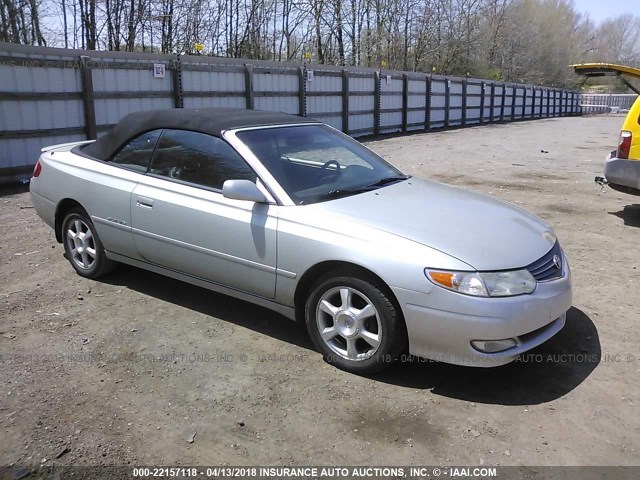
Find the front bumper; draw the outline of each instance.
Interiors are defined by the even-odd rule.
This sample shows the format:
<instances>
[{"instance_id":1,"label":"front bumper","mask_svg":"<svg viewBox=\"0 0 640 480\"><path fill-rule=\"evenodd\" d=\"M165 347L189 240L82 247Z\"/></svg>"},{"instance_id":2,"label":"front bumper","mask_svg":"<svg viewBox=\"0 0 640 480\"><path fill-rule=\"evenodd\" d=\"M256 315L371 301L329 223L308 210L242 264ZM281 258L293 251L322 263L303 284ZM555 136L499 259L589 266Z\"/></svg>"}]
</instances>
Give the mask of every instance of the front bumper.
<instances>
[{"instance_id":1,"label":"front bumper","mask_svg":"<svg viewBox=\"0 0 640 480\"><path fill-rule=\"evenodd\" d=\"M567 261L563 259L564 276L552 281L538 283L533 294L499 298L487 298L468 296L437 287L427 294L410 290L392 287L404 314L409 340L409 350L412 355L448 363L468 366L489 367L503 365L515 360L517 356L543 343L562 329L566 320L566 312L572 306L571 274ZM506 351L495 353L481 353L470 346L473 340L500 340L508 338L515 338L518 344Z\"/></svg>"},{"instance_id":2,"label":"front bumper","mask_svg":"<svg viewBox=\"0 0 640 480\"><path fill-rule=\"evenodd\" d=\"M616 190L635 195L640 195L640 160L636 160L620 159L613 156L605 161L604 175L610 187Z\"/></svg>"}]
</instances>

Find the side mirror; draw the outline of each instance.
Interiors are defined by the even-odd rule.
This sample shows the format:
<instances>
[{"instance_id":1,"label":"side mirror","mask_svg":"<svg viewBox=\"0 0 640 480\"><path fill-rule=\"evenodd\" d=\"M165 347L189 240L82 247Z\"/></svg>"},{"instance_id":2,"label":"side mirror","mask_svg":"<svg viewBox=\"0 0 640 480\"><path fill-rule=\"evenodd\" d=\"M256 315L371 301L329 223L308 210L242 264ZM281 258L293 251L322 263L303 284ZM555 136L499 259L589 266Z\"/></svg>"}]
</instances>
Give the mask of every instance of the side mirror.
<instances>
[{"instance_id":1,"label":"side mirror","mask_svg":"<svg viewBox=\"0 0 640 480\"><path fill-rule=\"evenodd\" d=\"M256 184L248 180L226 180L223 185L222 192L224 197L231 199L247 201L258 203L267 203L268 201L267 197L259 189Z\"/></svg>"}]
</instances>

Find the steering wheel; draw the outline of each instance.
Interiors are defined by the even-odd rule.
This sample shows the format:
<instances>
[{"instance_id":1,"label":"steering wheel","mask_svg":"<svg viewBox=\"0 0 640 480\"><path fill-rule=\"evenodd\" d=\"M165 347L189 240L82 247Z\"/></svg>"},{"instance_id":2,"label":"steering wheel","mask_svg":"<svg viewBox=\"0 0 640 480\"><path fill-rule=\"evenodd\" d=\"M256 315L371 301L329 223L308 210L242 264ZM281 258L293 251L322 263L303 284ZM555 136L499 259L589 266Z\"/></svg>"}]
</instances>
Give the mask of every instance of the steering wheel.
<instances>
[{"instance_id":1,"label":"steering wheel","mask_svg":"<svg viewBox=\"0 0 640 480\"><path fill-rule=\"evenodd\" d=\"M167 174L170 178L179 179L184 171L184 168L180 166L174 166L172 167L171 167L167 173Z\"/></svg>"},{"instance_id":2,"label":"steering wheel","mask_svg":"<svg viewBox=\"0 0 640 480\"><path fill-rule=\"evenodd\" d=\"M320 168L323 170L328 171L328 167L332 165L335 165L336 169L334 173L334 171L328 172L331 174L338 176L342 173L340 163L336 160L332 159L324 163L322 167Z\"/></svg>"}]
</instances>

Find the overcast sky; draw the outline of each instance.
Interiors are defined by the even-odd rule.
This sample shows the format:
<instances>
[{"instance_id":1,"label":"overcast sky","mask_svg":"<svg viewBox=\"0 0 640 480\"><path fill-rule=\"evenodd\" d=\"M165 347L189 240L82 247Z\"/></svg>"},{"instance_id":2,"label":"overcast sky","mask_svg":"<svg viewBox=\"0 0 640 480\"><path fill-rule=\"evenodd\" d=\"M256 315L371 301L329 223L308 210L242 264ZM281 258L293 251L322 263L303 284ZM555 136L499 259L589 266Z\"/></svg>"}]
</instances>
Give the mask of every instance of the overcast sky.
<instances>
[{"instance_id":1,"label":"overcast sky","mask_svg":"<svg viewBox=\"0 0 640 480\"><path fill-rule=\"evenodd\" d=\"M598 23L610 17L616 17L624 13L637 14L638 0L574 0L574 4L577 10L589 14L592 20ZM636 12L633 11L635 6Z\"/></svg>"}]
</instances>

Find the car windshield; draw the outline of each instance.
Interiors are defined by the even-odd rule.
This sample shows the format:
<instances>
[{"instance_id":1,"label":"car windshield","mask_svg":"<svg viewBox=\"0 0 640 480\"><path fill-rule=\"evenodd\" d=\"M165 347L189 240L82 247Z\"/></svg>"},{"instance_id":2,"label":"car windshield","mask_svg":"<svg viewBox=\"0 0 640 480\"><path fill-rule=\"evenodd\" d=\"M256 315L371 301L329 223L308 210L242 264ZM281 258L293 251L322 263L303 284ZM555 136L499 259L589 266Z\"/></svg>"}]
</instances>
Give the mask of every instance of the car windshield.
<instances>
[{"instance_id":1,"label":"car windshield","mask_svg":"<svg viewBox=\"0 0 640 480\"><path fill-rule=\"evenodd\" d=\"M297 126L269 128L241 131L236 136L247 145L269 171L296 204L309 204L356 194L375 189L410 178L353 139L324 125Z\"/></svg>"}]
</instances>

